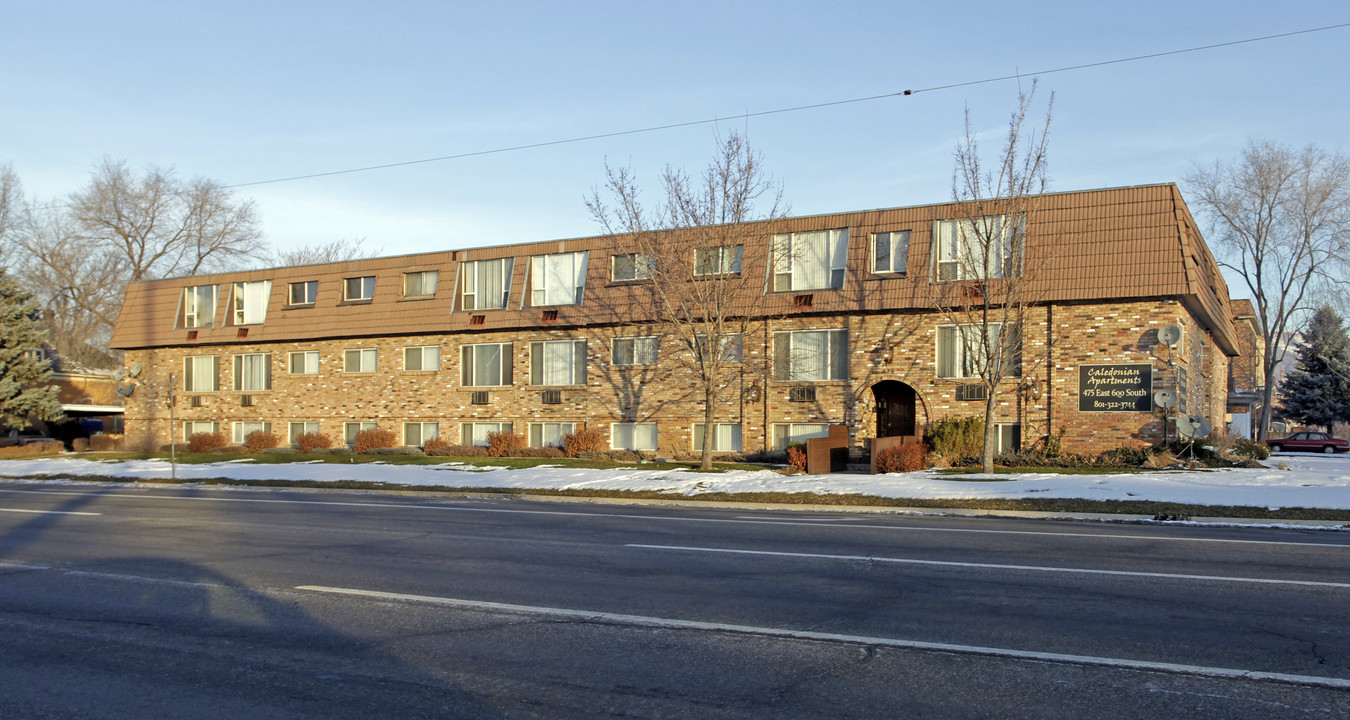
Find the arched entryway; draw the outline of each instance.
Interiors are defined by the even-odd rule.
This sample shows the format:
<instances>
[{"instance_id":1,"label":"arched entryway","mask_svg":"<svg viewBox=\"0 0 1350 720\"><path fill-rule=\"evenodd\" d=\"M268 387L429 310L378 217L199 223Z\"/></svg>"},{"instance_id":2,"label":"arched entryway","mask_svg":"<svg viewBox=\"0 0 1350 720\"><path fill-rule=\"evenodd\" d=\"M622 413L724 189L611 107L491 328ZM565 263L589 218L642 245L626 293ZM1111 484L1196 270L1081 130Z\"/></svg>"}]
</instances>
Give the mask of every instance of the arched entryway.
<instances>
[{"instance_id":1,"label":"arched entryway","mask_svg":"<svg viewBox=\"0 0 1350 720\"><path fill-rule=\"evenodd\" d=\"M886 380L877 383L872 386L876 416L876 437L914 436L916 428L916 407L917 395L912 387L902 382L893 380Z\"/></svg>"}]
</instances>

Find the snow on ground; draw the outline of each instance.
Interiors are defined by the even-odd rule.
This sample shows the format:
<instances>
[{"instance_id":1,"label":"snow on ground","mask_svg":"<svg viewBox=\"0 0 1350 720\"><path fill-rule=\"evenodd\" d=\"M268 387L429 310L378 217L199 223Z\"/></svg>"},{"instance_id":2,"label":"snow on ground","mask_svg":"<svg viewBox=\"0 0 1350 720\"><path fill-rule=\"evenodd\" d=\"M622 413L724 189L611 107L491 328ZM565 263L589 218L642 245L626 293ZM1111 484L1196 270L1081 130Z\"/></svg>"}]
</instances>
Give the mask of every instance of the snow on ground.
<instances>
[{"instance_id":1,"label":"snow on ground","mask_svg":"<svg viewBox=\"0 0 1350 720\"><path fill-rule=\"evenodd\" d=\"M461 464L418 465L298 463L268 464L237 460L177 466L177 478L185 480L220 478L302 480L322 483L346 480L424 486L520 489L647 490L689 496L715 492L732 493L766 492L870 495L891 498L1081 498L1093 500L1142 500L1208 505L1350 509L1350 457L1287 453L1271 457L1265 469L1230 469L1203 471L1163 471L1102 475L1064 475L1031 473L987 476L944 476L928 471L882 475L839 474L785 476L769 470L714 473L640 469L589 469L546 466L524 469L487 468ZM131 481L170 478L170 462L159 460L116 462L61 456L49 458L0 461L0 478L41 478L45 476L104 476Z\"/></svg>"}]
</instances>

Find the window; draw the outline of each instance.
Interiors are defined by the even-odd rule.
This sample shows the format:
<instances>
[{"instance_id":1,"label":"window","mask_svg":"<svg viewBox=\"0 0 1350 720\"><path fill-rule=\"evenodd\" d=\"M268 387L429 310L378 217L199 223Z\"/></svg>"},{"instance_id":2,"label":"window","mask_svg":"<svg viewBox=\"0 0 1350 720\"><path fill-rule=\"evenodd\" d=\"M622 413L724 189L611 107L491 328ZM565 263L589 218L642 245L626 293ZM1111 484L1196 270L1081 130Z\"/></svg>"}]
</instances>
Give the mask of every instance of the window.
<instances>
[{"instance_id":1,"label":"window","mask_svg":"<svg viewBox=\"0 0 1350 720\"><path fill-rule=\"evenodd\" d=\"M714 428L714 434L712 441L714 452L742 452L742 431L740 423L715 423ZM693 438L692 449L697 452L701 452L704 440L705 423L695 423L693 427Z\"/></svg>"},{"instance_id":2,"label":"window","mask_svg":"<svg viewBox=\"0 0 1350 720\"><path fill-rule=\"evenodd\" d=\"M773 290L781 292L843 287L848 243L848 229L831 230L775 235L773 240L774 270Z\"/></svg>"},{"instance_id":3,"label":"window","mask_svg":"<svg viewBox=\"0 0 1350 720\"><path fill-rule=\"evenodd\" d=\"M431 439L439 437L439 422L405 422L403 426L403 444L407 446L421 446Z\"/></svg>"},{"instance_id":4,"label":"window","mask_svg":"<svg viewBox=\"0 0 1350 720\"><path fill-rule=\"evenodd\" d=\"M657 363L658 337L636 337L634 338L615 338L612 342L612 365L653 365Z\"/></svg>"},{"instance_id":5,"label":"window","mask_svg":"<svg viewBox=\"0 0 1350 720\"><path fill-rule=\"evenodd\" d=\"M440 358L440 346L423 346L421 347L409 347L404 349L404 367L406 371L432 371L439 370Z\"/></svg>"},{"instance_id":6,"label":"window","mask_svg":"<svg viewBox=\"0 0 1350 720\"><path fill-rule=\"evenodd\" d=\"M264 322L272 284L271 280L234 283L233 288L233 319L235 325L259 324Z\"/></svg>"},{"instance_id":7,"label":"window","mask_svg":"<svg viewBox=\"0 0 1350 720\"><path fill-rule=\"evenodd\" d=\"M493 343L487 344L466 345L461 347L461 385L468 387L508 386L513 383L512 363L513 343Z\"/></svg>"},{"instance_id":8,"label":"window","mask_svg":"<svg viewBox=\"0 0 1350 720\"><path fill-rule=\"evenodd\" d=\"M564 340L536 342L530 343L531 385L584 385L586 381L586 340Z\"/></svg>"},{"instance_id":9,"label":"window","mask_svg":"<svg viewBox=\"0 0 1350 720\"><path fill-rule=\"evenodd\" d=\"M721 348L721 362L738 363L743 361L743 341L741 333L722 334L719 344ZM697 351L701 354L706 351L707 341L707 335L698 335L697 340Z\"/></svg>"},{"instance_id":10,"label":"window","mask_svg":"<svg viewBox=\"0 0 1350 720\"><path fill-rule=\"evenodd\" d=\"M404 291L403 296L407 298L416 297L430 297L435 295L438 282L439 271L420 271L404 273Z\"/></svg>"},{"instance_id":11,"label":"window","mask_svg":"<svg viewBox=\"0 0 1350 720\"><path fill-rule=\"evenodd\" d=\"M261 354L243 354L234 356L234 390L245 392L271 390L271 353L265 353Z\"/></svg>"},{"instance_id":12,"label":"window","mask_svg":"<svg viewBox=\"0 0 1350 720\"><path fill-rule=\"evenodd\" d=\"M488 435L493 432L504 433L512 432L512 424L508 422L467 422L461 424L461 444L483 446L488 446Z\"/></svg>"},{"instance_id":13,"label":"window","mask_svg":"<svg viewBox=\"0 0 1350 720\"><path fill-rule=\"evenodd\" d=\"M289 353L289 370L290 374L317 374L319 371L319 365L320 355L318 351L301 351Z\"/></svg>"},{"instance_id":14,"label":"window","mask_svg":"<svg viewBox=\"0 0 1350 720\"><path fill-rule=\"evenodd\" d=\"M217 434L219 431L219 426L217 422L209 421L185 421L183 425L183 441L190 441L192 435L197 434Z\"/></svg>"},{"instance_id":15,"label":"window","mask_svg":"<svg viewBox=\"0 0 1350 720\"><path fill-rule=\"evenodd\" d=\"M650 279L654 273L656 263L654 256L645 254L617 254L612 256L612 281L630 281Z\"/></svg>"},{"instance_id":16,"label":"window","mask_svg":"<svg viewBox=\"0 0 1350 720\"><path fill-rule=\"evenodd\" d=\"M508 301L514 258L503 259L472 261L463 263L463 292L461 304L463 310L505 309Z\"/></svg>"},{"instance_id":17,"label":"window","mask_svg":"<svg viewBox=\"0 0 1350 720\"><path fill-rule=\"evenodd\" d=\"M937 280L1003 278L1017 258L1013 251L1021 235L1020 228L1015 228L1006 216L985 216L976 218L936 221L934 230L935 252L935 276Z\"/></svg>"},{"instance_id":18,"label":"window","mask_svg":"<svg viewBox=\"0 0 1350 720\"><path fill-rule=\"evenodd\" d=\"M297 437L302 434L318 434L320 431L320 424L316 421L293 421L289 423L288 432L288 442L293 443L297 442Z\"/></svg>"},{"instance_id":19,"label":"window","mask_svg":"<svg viewBox=\"0 0 1350 720\"><path fill-rule=\"evenodd\" d=\"M350 445L355 443L356 437L360 432L368 430L373 430L377 428L377 424L372 421L361 421L357 422L344 422L344 440L346 444Z\"/></svg>"},{"instance_id":20,"label":"window","mask_svg":"<svg viewBox=\"0 0 1350 720\"><path fill-rule=\"evenodd\" d=\"M184 358L184 392L215 392L219 390L219 363L218 356L190 356Z\"/></svg>"},{"instance_id":21,"label":"window","mask_svg":"<svg viewBox=\"0 0 1350 720\"><path fill-rule=\"evenodd\" d=\"M741 272L743 253L743 245L738 244L733 246L723 246L698 248L695 252L694 265L694 276L702 276L724 274L736 274Z\"/></svg>"},{"instance_id":22,"label":"window","mask_svg":"<svg viewBox=\"0 0 1350 720\"><path fill-rule=\"evenodd\" d=\"M783 332L776 333L774 341L774 379L788 381L812 381L845 380L848 376L847 330L818 330Z\"/></svg>"},{"instance_id":23,"label":"window","mask_svg":"<svg viewBox=\"0 0 1350 720\"><path fill-rule=\"evenodd\" d=\"M365 301L373 299L375 284L375 276L344 278L344 301Z\"/></svg>"},{"instance_id":24,"label":"window","mask_svg":"<svg viewBox=\"0 0 1350 720\"><path fill-rule=\"evenodd\" d=\"M562 437L575 431L577 424L572 422L543 422L543 423L529 423L529 447L542 447L549 446L562 447Z\"/></svg>"},{"instance_id":25,"label":"window","mask_svg":"<svg viewBox=\"0 0 1350 720\"><path fill-rule=\"evenodd\" d=\"M585 275L588 257L588 252L576 252L531 257L531 305L539 306L581 304L583 296Z\"/></svg>"},{"instance_id":26,"label":"window","mask_svg":"<svg viewBox=\"0 0 1350 720\"><path fill-rule=\"evenodd\" d=\"M250 433L259 431L264 432L271 432L271 423L258 421L233 422L233 444L243 444Z\"/></svg>"},{"instance_id":27,"label":"window","mask_svg":"<svg viewBox=\"0 0 1350 720\"><path fill-rule=\"evenodd\" d=\"M612 423L611 448L627 450L649 450L653 451L657 449L657 423Z\"/></svg>"},{"instance_id":28,"label":"window","mask_svg":"<svg viewBox=\"0 0 1350 720\"><path fill-rule=\"evenodd\" d=\"M184 288L182 303L181 328L194 328L209 327L213 326L216 309L217 285L204 285Z\"/></svg>"},{"instance_id":29,"label":"window","mask_svg":"<svg viewBox=\"0 0 1350 720\"><path fill-rule=\"evenodd\" d=\"M786 449L789 444L804 442L809 439L828 436L828 423L796 423L792 424L773 424L774 449L782 451Z\"/></svg>"},{"instance_id":30,"label":"window","mask_svg":"<svg viewBox=\"0 0 1350 720\"><path fill-rule=\"evenodd\" d=\"M873 235L872 252L872 273L905 273L909 242L910 231L898 231L877 233Z\"/></svg>"},{"instance_id":31,"label":"window","mask_svg":"<svg viewBox=\"0 0 1350 720\"><path fill-rule=\"evenodd\" d=\"M1014 452L1020 451L1021 446L1020 429L1020 424L1000 423L995 423L996 438L995 453Z\"/></svg>"},{"instance_id":32,"label":"window","mask_svg":"<svg viewBox=\"0 0 1350 720\"><path fill-rule=\"evenodd\" d=\"M344 373L372 373L376 371L376 349L372 348L364 349L349 349L344 352Z\"/></svg>"},{"instance_id":33,"label":"window","mask_svg":"<svg viewBox=\"0 0 1350 720\"><path fill-rule=\"evenodd\" d=\"M317 290L318 281L302 281L289 283L289 302L290 306L311 305L316 302Z\"/></svg>"},{"instance_id":34,"label":"window","mask_svg":"<svg viewBox=\"0 0 1350 720\"><path fill-rule=\"evenodd\" d=\"M937 376L947 378L970 378L981 377L984 361L998 350L1003 339L1001 324L991 323L988 327L987 345L979 324L939 326L937 330ZM1004 349L1007 354L1006 362L1012 364L1001 374L1012 377L1020 375L1020 344L1013 339Z\"/></svg>"}]
</instances>

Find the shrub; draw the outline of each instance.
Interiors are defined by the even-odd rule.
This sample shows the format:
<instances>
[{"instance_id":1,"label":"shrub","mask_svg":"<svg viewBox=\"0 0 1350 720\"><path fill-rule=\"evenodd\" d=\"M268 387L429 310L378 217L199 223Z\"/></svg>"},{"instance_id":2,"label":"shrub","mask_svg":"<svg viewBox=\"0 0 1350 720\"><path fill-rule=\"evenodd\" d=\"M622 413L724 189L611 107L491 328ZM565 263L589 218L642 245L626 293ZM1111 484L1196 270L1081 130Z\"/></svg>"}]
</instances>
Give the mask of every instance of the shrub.
<instances>
[{"instance_id":1,"label":"shrub","mask_svg":"<svg viewBox=\"0 0 1350 720\"><path fill-rule=\"evenodd\" d=\"M1124 446L1119 448L1102 452L1096 458L1096 465L1107 466L1142 467L1149 459L1152 454L1149 449L1144 448Z\"/></svg>"},{"instance_id":2,"label":"shrub","mask_svg":"<svg viewBox=\"0 0 1350 720\"><path fill-rule=\"evenodd\" d=\"M427 439L423 445L423 451L428 455L434 454L437 449L451 446L449 441L444 439L439 436L438 436Z\"/></svg>"},{"instance_id":3,"label":"shrub","mask_svg":"<svg viewBox=\"0 0 1350 720\"><path fill-rule=\"evenodd\" d=\"M607 445L604 434L599 430L586 427L582 427L562 436L563 452L569 457L580 457L582 453L606 451Z\"/></svg>"},{"instance_id":4,"label":"shrub","mask_svg":"<svg viewBox=\"0 0 1350 720\"><path fill-rule=\"evenodd\" d=\"M774 450L758 450L744 456L744 461L752 463L779 464L786 464L788 460L785 452Z\"/></svg>"},{"instance_id":5,"label":"shrub","mask_svg":"<svg viewBox=\"0 0 1350 720\"><path fill-rule=\"evenodd\" d=\"M789 467L805 473L807 465L807 458L805 446L801 444L788 445L787 452Z\"/></svg>"},{"instance_id":6,"label":"shrub","mask_svg":"<svg viewBox=\"0 0 1350 720\"><path fill-rule=\"evenodd\" d=\"M377 447L369 450L369 454L382 455L421 456L425 454L420 448L413 446L396 446L394 447Z\"/></svg>"},{"instance_id":7,"label":"shrub","mask_svg":"<svg viewBox=\"0 0 1350 720\"><path fill-rule=\"evenodd\" d=\"M510 431L504 432L490 432L487 437L488 443L488 455L492 457L508 457L527 446L526 439L522 436Z\"/></svg>"},{"instance_id":8,"label":"shrub","mask_svg":"<svg viewBox=\"0 0 1350 720\"><path fill-rule=\"evenodd\" d=\"M984 441L984 420L976 415L963 418L945 418L932 423L925 431L925 443L936 453L950 458L961 459L982 456Z\"/></svg>"},{"instance_id":9,"label":"shrub","mask_svg":"<svg viewBox=\"0 0 1350 720\"><path fill-rule=\"evenodd\" d=\"M1259 460L1265 460L1269 458L1270 452L1268 445L1257 440L1251 439L1239 439L1234 442L1232 449L1232 453L1238 457Z\"/></svg>"},{"instance_id":10,"label":"shrub","mask_svg":"<svg viewBox=\"0 0 1350 720\"><path fill-rule=\"evenodd\" d=\"M76 438L72 440L72 449L76 452L84 452L88 450L89 442L87 438Z\"/></svg>"},{"instance_id":11,"label":"shrub","mask_svg":"<svg viewBox=\"0 0 1350 720\"><path fill-rule=\"evenodd\" d=\"M455 445L447 444L430 449L426 451L426 455L438 456L461 457L481 457L489 455L487 447L468 445Z\"/></svg>"},{"instance_id":12,"label":"shrub","mask_svg":"<svg viewBox=\"0 0 1350 720\"><path fill-rule=\"evenodd\" d=\"M320 433L301 433L295 437L295 444L300 453L308 453L320 449L327 449L332 447L333 443L332 439L327 435Z\"/></svg>"},{"instance_id":13,"label":"shrub","mask_svg":"<svg viewBox=\"0 0 1350 720\"><path fill-rule=\"evenodd\" d=\"M311 451L315 454L350 455L353 454L352 449L344 445L343 446L328 448L316 448Z\"/></svg>"},{"instance_id":14,"label":"shrub","mask_svg":"<svg viewBox=\"0 0 1350 720\"><path fill-rule=\"evenodd\" d=\"M256 453L264 449L275 448L278 446L279 442L277 435L269 431L257 430L249 433L245 436L244 443L245 447L251 452Z\"/></svg>"},{"instance_id":15,"label":"shrub","mask_svg":"<svg viewBox=\"0 0 1350 720\"><path fill-rule=\"evenodd\" d=\"M581 453L576 457L583 459L616 462L636 462L642 460L643 456L639 452L627 450L602 450L600 451L590 451Z\"/></svg>"},{"instance_id":16,"label":"shrub","mask_svg":"<svg viewBox=\"0 0 1350 720\"><path fill-rule=\"evenodd\" d=\"M879 473L906 472L921 470L927 467L927 448L921 444L904 444L883 450L878 454L876 464Z\"/></svg>"},{"instance_id":17,"label":"shrub","mask_svg":"<svg viewBox=\"0 0 1350 720\"><path fill-rule=\"evenodd\" d=\"M63 443L56 441L49 441L45 442L33 442L25 445L0 448L0 458L22 458L59 453L64 447Z\"/></svg>"},{"instance_id":18,"label":"shrub","mask_svg":"<svg viewBox=\"0 0 1350 720\"><path fill-rule=\"evenodd\" d=\"M521 448L514 453L514 456L529 458L561 458L566 456L561 448L553 446L546 446L544 447L525 447Z\"/></svg>"},{"instance_id":19,"label":"shrub","mask_svg":"<svg viewBox=\"0 0 1350 720\"><path fill-rule=\"evenodd\" d=\"M123 440L122 436L112 436L104 434L96 434L90 437L90 449L94 451L109 451L120 450L123 445Z\"/></svg>"},{"instance_id":20,"label":"shrub","mask_svg":"<svg viewBox=\"0 0 1350 720\"><path fill-rule=\"evenodd\" d=\"M397 446L397 440L393 432L387 429L375 428L358 432L352 444L353 451L357 453L366 453L376 448Z\"/></svg>"},{"instance_id":21,"label":"shrub","mask_svg":"<svg viewBox=\"0 0 1350 720\"><path fill-rule=\"evenodd\" d=\"M219 433L194 433L189 437L188 444L188 449L192 452L211 452L226 445L226 441L223 435Z\"/></svg>"}]
</instances>

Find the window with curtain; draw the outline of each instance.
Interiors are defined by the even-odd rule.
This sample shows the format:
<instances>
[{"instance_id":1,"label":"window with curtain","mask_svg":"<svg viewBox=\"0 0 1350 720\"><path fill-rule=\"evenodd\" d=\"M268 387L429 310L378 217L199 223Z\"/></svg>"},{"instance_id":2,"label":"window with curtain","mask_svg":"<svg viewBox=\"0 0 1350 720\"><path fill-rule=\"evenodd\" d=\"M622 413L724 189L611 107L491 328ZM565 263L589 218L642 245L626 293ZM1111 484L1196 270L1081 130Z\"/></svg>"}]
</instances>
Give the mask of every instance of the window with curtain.
<instances>
[{"instance_id":1,"label":"window with curtain","mask_svg":"<svg viewBox=\"0 0 1350 720\"><path fill-rule=\"evenodd\" d=\"M483 446L488 446L488 435L493 432L504 433L512 432L512 422L468 422L461 424L461 444Z\"/></svg>"},{"instance_id":2,"label":"window with curtain","mask_svg":"<svg viewBox=\"0 0 1350 720\"><path fill-rule=\"evenodd\" d=\"M531 306L542 306L580 304L583 298L584 284L588 256L588 252L563 253L532 257L530 274L531 294Z\"/></svg>"},{"instance_id":3,"label":"window with curtain","mask_svg":"<svg viewBox=\"0 0 1350 720\"><path fill-rule=\"evenodd\" d=\"M255 432L271 432L271 423L258 421L242 421L233 423L233 444L243 444L250 433Z\"/></svg>"},{"instance_id":4,"label":"window with curtain","mask_svg":"<svg viewBox=\"0 0 1350 720\"><path fill-rule=\"evenodd\" d=\"M233 317L235 325L259 324L264 323L272 285L272 280L235 283L234 288Z\"/></svg>"},{"instance_id":5,"label":"window with curtain","mask_svg":"<svg viewBox=\"0 0 1350 720\"><path fill-rule=\"evenodd\" d=\"M243 354L234 356L234 390L244 392L271 390L271 356L268 352L259 354Z\"/></svg>"},{"instance_id":6,"label":"window with curtain","mask_svg":"<svg viewBox=\"0 0 1350 720\"><path fill-rule=\"evenodd\" d=\"M584 385L586 381L586 340L545 341L530 343L531 379L530 384L542 386Z\"/></svg>"},{"instance_id":7,"label":"window with curtain","mask_svg":"<svg viewBox=\"0 0 1350 720\"><path fill-rule=\"evenodd\" d=\"M216 309L217 285L202 285L184 288L182 302L181 327L186 328L196 328L209 327L213 326Z\"/></svg>"},{"instance_id":8,"label":"window with curtain","mask_svg":"<svg viewBox=\"0 0 1350 720\"><path fill-rule=\"evenodd\" d=\"M721 335L720 339L721 357L722 362L738 363L743 361L743 339L741 333L729 333ZM706 335L696 335L696 351L701 354L707 351L708 340Z\"/></svg>"},{"instance_id":9,"label":"window with curtain","mask_svg":"<svg viewBox=\"0 0 1350 720\"><path fill-rule=\"evenodd\" d=\"M219 365L218 356L189 356L184 359L184 391L189 392L214 392L219 390Z\"/></svg>"},{"instance_id":10,"label":"window with curtain","mask_svg":"<svg viewBox=\"0 0 1350 720\"><path fill-rule=\"evenodd\" d=\"M432 371L439 370L440 358L440 346L422 346L404 348L405 371Z\"/></svg>"},{"instance_id":11,"label":"window with curtain","mask_svg":"<svg viewBox=\"0 0 1350 720\"><path fill-rule=\"evenodd\" d=\"M427 271L409 272L403 274L404 282L404 297L427 297L435 295L437 288L439 271Z\"/></svg>"},{"instance_id":12,"label":"window with curtain","mask_svg":"<svg viewBox=\"0 0 1350 720\"><path fill-rule=\"evenodd\" d=\"M361 301L373 299L375 284L375 276L344 278L344 301Z\"/></svg>"},{"instance_id":13,"label":"window with curtain","mask_svg":"<svg viewBox=\"0 0 1350 720\"><path fill-rule=\"evenodd\" d=\"M319 363L320 355L318 351L301 351L289 353L289 370L290 374L317 374L319 371Z\"/></svg>"},{"instance_id":14,"label":"window with curtain","mask_svg":"<svg viewBox=\"0 0 1350 720\"><path fill-rule=\"evenodd\" d=\"M740 423L714 423L713 450L717 452L742 452L742 431ZM695 423L693 427L692 449L696 452L700 452L703 447L705 428L705 423Z\"/></svg>"},{"instance_id":15,"label":"window with curtain","mask_svg":"<svg viewBox=\"0 0 1350 720\"><path fill-rule=\"evenodd\" d=\"M372 373L376 371L376 360L377 352L375 348L366 348L362 349L349 349L344 352L344 373Z\"/></svg>"},{"instance_id":16,"label":"window with curtain","mask_svg":"<svg viewBox=\"0 0 1350 720\"><path fill-rule=\"evenodd\" d=\"M183 440L188 442L193 434L217 434L219 430L218 422L208 421L185 421L183 425Z\"/></svg>"},{"instance_id":17,"label":"window with curtain","mask_svg":"<svg viewBox=\"0 0 1350 720\"><path fill-rule=\"evenodd\" d=\"M461 347L461 385L467 387L510 386L513 382L512 363L513 343L490 343L486 344L465 345Z\"/></svg>"},{"instance_id":18,"label":"window with curtain","mask_svg":"<svg viewBox=\"0 0 1350 720\"><path fill-rule=\"evenodd\" d=\"M346 444L350 445L355 443L356 437L360 432L367 430L373 430L377 428L377 422L369 421L344 422L344 440Z\"/></svg>"},{"instance_id":19,"label":"window with curtain","mask_svg":"<svg viewBox=\"0 0 1350 720\"><path fill-rule=\"evenodd\" d=\"M302 434L318 434L320 431L320 424L316 421L291 421L288 427L288 442L295 443L298 436Z\"/></svg>"},{"instance_id":20,"label":"window with curtain","mask_svg":"<svg viewBox=\"0 0 1350 720\"><path fill-rule=\"evenodd\" d=\"M562 447L562 437L573 432L579 423L572 422L543 422L541 423L529 423L529 447L543 447L547 446Z\"/></svg>"},{"instance_id":21,"label":"window with curtain","mask_svg":"<svg viewBox=\"0 0 1350 720\"><path fill-rule=\"evenodd\" d=\"M880 274L889 273L906 273L910 230L877 233L873 235L872 252L872 272Z\"/></svg>"},{"instance_id":22,"label":"window with curtain","mask_svg":"<svg viewBox=\"0 0 1350 720\"><path fill-rule=\"evenodd\" d=\"M984 216L978 217L935 221L934 229L934 278L941 281L953 280L1001 278L1014 269L1017 258L1014 253L1020 252L1021 218L1015 224L1009 216Z\"/></svg>"},{"instance_id":23,"label":"window with curtain","mask_svg":"<svg viewBox=\"0 0 1350 720\"><path fill-rule=\"evenodd\" d=\"M653 422L646 423L613 423L611 427L611 448L625 450L648 450L653 451L657 449L657 424Z\"/></svg>"},{"instance_id":24,"label":"window with curtain","mask_svg":"<svg viewBox=\"0 0 1350 720\"><path fill-rule=\"evenodd\" d=\"M658 353L658 337L632 337L630 338L615 338L612 342L612 365L653 365L657 363Z\"/></svg>"},{"instance_id":25,"label":"window with curtain","mask_svg":"<svg viewBox=\"0 0 1350 720\"><path fill-rule=\"evenodd\" d=\"M407 422L403 424L404 434L403 444L407 446L421 446L431 439L439 437L439 422Z\"/></svg>"},{"instance_id":26,"label":"window with curtain","mask_svg":"<svg viewBox=\"0 0 1350 720\"><path fill-rule=\"evenodd\" d=\"M631 281L649 279L653 276L655 265L655 257L645 254L617 254L612 256L612 281Z\"/></svg>"},{"instance_id":27,"label":"window with curtain","mask_svg":"<svg viewBox=\"0 0 1350 720\"><path fill-rule=\"evenodd\" d=\"M507 307L514 258L502 258L500 259L472 261L462 263L462 284L463 290L461 304L462 310L478 310L501 309Z\"/></svg>"},{"instance_id":28,"label":"window with curtain","mask_svg":"<svg viewBox=\"0 0 1350 720\"><path fill-rule=\"evenodd\" d=\"M789 444L803 442L809 439L824 437L828 437L828 423L783 423L785 424L773 424L774 448L780 451L786 449Z\"/></svg>"},{"instance_id":29,"label":"window with curtain","mask_svg":"<svg viewBox=\"0 0 1350 720\"><path fill-rule=\"evenodd\" d=\"M848 228L776 235L773 239L774 291L796 291L816 289L843 288L848 246Z\"/></svg>"},{"instance_id":30,"label":"window with curtain","mask_svg":"<svg viewBox=\"0 0 1350 720\"><path fill-rule=\"evenodd\" d=\"M848 376L847 329L833 330L811 330L774 333L774 379L782 381L813 381L846 380Z\"/></svg>"},{"instance_id":31,"label":"window with curtain","mask_svg":"<svg viewBox=\"0 0 1350 720\"><path fill-rule=\"evenodd\" d=\"M694 261L694 275L699 276L726 274L736 274L741 272L743 256L743 245L738 244L733 246L704 247L696 249Z\"/></svg>"},{"instance_id":32,"label":"window with curtain","mask_svg":"<svg viewBox=\"0 0 1350 720\"><path fill-rule=\"evenodd\" d=\"M1005 368L999 368L1005 376L1020 376L1020 343L1014 335L1004 344L1001 324L992 323L988 325L987 347L981 324L971 324L939 326L937 330L937 346L936 350L937 376L947 378L965 378L980 377L983 365L988 358L998 353L1002 344L1003 362L1010 364Z\"/></svg>"}]
</instances>

